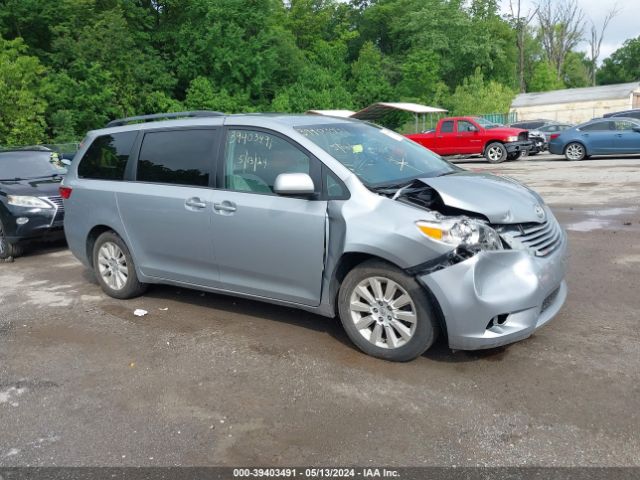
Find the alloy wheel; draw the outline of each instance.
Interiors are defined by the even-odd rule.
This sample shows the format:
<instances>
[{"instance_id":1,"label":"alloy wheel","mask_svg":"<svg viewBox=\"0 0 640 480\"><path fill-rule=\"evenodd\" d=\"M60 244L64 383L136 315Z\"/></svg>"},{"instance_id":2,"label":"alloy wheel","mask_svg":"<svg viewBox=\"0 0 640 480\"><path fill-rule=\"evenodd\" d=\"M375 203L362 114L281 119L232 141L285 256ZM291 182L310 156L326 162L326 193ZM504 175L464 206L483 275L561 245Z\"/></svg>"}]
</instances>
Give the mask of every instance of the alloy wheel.
<instances>
[{"instance_id":1,"label":"alloy wheel","mask_svg":"<svg viewBox=\"0 0 640 480\"><path fill-rule=\"evenodd\" d=\"M490 160L494 162L495 162L499 161L502 157L503 152L502 151L500 147L495 146L489 148L487 154Z\"/></svg>"},{"instance_id":2,"label":"alloy wheel","mask_svg":"<svg viewBox=\"0 0 640 480\"><path fill-rule=\"evenodd\" d=\"M571 160L581 160L584 156L584 149L581 144L573 143L568 146L566 150L566 156Z\"/></svg>"},{"instance_id":3,"label":"alloy wheel","mask_svg":"<svg viewBox=\"0 0 640 480\"><path fill-rule=\"evenodd\" d=\"M417 310L412 298L402 286L390 279L376 276L367 278L360 282L354 289L350 297L350 316L358 331L366 340L377 347L391 349L402 347L408 343L414 335L417 324Z\"/></svg>"},{"instance_id":4,"label":"alloy wheel","mask_svg":"<svg viewBox=\"0 0 640 480\"><path fill-rule=\"evenodd\" d=\"M119 246L112 242L105 242L100 248L98 254L98 265L99 273L104 282L113 290L122 290L127 283L129 275L129 271L125 254Z\"/></svg>"}]
</instances>

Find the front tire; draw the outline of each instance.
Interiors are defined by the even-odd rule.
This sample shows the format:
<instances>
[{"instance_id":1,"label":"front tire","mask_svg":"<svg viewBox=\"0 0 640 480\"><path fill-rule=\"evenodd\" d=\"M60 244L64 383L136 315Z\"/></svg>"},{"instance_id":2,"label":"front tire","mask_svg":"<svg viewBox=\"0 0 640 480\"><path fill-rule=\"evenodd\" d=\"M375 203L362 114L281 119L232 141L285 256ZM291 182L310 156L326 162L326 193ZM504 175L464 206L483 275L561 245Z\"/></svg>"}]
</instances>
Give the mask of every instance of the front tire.
<instances>
[{"instance_id":1,"label":"front tire","mask_svg":"<svg viewBox=\"0 0 640 480\"><path fill-rule=\"evenodd\" d=\"M372 260L363 263L348 273L341 286L338 298L338 307L341 321L348 336L358 348L369 355L387 360L402 362L412 360L424 353L433 343L437 337L438 329L436 319L424 289L416 280L397 268L381 261Z\"/></svg>"},{"instance_id":2,"label":"front tire","mask_svg":"<svg viewBox=\"0 0 640 480\"><path fill-rule=\"evenodd\" d=\"M584 146L580 143L576 142L570 142L565 148L564 154L566 159L570 161L579 161L583 160L586 156L586 150Z\"/></svg>"},{"instance_id":3,"label":"front tire","mask_svg":"<svg viewBox=\"0 0 640 480\"><path fill-rule=\"evenodd\" d=\"M517 160L522 157L526 156L528 154L530 155L532 153L528 153L526 150L523 150L509 154L508 155L507 160L509 161L513 161Z\"/></svg>"},{"instance_id":4,"label":"front tire","mask_svg":"<svg viewBox=\"0 0 640 480\"><path fill-rule=\"evenodd\" d=\"M10 243L6 237L4 233L4 228L0 222L0 260L4 260L10 258L14 258L18 257L22 255L24 250L23 246L20 244Z\"/></svg>"},{"instance_id":5,"label":"front tire","mask_svg":"<svg viewBox=\"0 0 640 480\"><path fill-rule=\"evenodd\" d=\"M484 155L485 159L490 163L496 164L497 163L501 163L507 160L508 154L506 147L502 143L498 142L493 142L486 146Z\"/></svg>"},{"instance_id":6,"label":"front tire","mask_svg":"<svg viewBox=\"0 0 640 480\"><path fill-rule=\"evenodd\" d=\"M95 275L101 287L106 294L116 299L130 299L141 295L147 290L147 285L142 283L138 280L133 260L128 248L122 239L115 232L109 231L100 235L94 244L93 257L93 263Z\"/></svg>"}]
</instances>

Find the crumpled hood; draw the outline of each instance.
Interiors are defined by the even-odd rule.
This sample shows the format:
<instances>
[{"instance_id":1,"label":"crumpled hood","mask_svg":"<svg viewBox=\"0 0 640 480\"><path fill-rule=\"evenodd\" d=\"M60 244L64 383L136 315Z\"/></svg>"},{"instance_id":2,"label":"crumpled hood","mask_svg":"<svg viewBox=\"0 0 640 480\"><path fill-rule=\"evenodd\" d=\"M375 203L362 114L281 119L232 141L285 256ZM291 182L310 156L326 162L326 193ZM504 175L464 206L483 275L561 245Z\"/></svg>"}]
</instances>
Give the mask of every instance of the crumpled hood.
<instances>
[{"instance_id":1,"label":"crumpled hood","mask_svg":"<svg viewBox=\"0 0 640 480\"><path fill-rule=\"evenodd\" d=\"M512 180L494 175L468 172L461 172L445 176L430 178L424 178L420 180L437 191L445 205L455 208L477 213L486 216L491 223L498 224L541 222L545 219L544 209L536 195L525 187Z\"/></svg>"}]
</instances>

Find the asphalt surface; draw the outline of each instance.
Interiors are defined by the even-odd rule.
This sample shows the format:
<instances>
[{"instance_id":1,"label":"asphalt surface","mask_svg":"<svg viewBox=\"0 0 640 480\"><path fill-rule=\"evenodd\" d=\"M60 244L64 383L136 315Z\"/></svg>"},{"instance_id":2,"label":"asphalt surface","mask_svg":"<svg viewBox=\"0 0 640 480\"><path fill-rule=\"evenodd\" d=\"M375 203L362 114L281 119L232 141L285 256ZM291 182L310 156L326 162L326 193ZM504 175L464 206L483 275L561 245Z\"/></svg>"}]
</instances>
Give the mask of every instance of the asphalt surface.
<instances>
[{"instance_id":1,"label":"asphalt surface","mask_svg":"<svg viewBox=\"0 0 640 480\"><path fill-rule=\"evenodd\" d=\"M593 160L577 163L535 157L496 166L473 161L459 162L463 167L509 175L529 183L542 192L567 230L570 239L569 298L557 317L532 337L509 347L479 352L451 352L441 341L417 361L398 365L369 357L354 349L336 321L282 307L170 287L154 287L142 298L121 302L105 296L89 273L59 244L40 247L12 263L0 264L0 465L128 465L386 465L391 466L462 465L640 465L640 188L640 158ZM149 311L145 317L133 316L137 307Z\"/></svg>"}]
</instances>

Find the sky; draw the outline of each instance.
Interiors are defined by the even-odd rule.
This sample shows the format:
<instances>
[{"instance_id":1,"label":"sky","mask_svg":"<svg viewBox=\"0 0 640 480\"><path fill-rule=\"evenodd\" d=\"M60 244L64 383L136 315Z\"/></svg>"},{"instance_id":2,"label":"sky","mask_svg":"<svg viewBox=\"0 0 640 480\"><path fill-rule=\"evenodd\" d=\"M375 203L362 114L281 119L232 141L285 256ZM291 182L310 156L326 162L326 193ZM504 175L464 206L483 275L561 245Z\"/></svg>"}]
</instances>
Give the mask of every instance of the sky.
<instances>
[{"instance_id":1,"label":"sky","mask_svg":"<svg viewBox=\"0 0 640 480\"><path fill-rule=\"evenodd\" d=\"M640 36L640 0L596 0L577 0L584 13L588 24L584 34L589 35L590 19L600 28L604 19L611 9L613 5L617 3L619 13L609 24L602 43L599 61L607 57L622 45L625 40ZM522 8L523 13L534 6L535 0L522 0ZM509 0L502 0L502 13L509 13ZM588 43L584 42L578 47L579 50L588 51Z\"/></svg>"}]
</instances>

